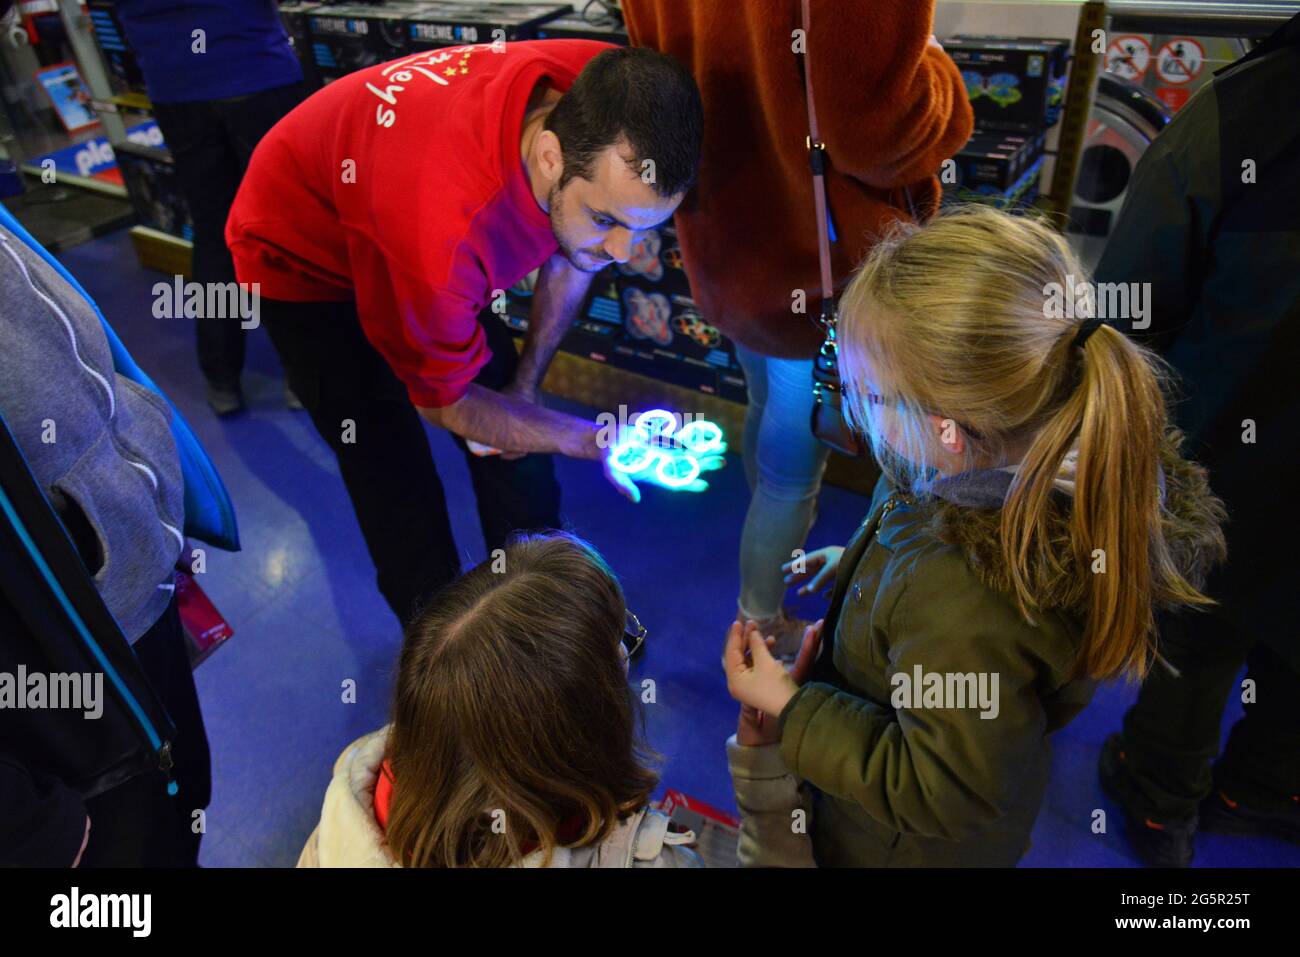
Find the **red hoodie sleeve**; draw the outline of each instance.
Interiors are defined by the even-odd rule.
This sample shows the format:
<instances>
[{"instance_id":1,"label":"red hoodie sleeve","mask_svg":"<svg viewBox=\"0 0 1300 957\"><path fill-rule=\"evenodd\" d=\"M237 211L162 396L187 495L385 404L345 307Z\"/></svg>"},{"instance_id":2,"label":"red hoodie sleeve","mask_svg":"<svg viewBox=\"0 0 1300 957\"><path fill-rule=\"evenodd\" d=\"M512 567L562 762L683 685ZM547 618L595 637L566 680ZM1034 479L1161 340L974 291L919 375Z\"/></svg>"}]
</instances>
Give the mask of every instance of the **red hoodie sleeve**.
<instances>
[{"instance_id":1,"label":"red hoodie sleeve","mask_svg":"<svg viewBox=\"0 0 1300 957\"><path fill-rule=\"evenodd\" d=\"M818 120L833 161L840 170L876 188L888 189L921 181L937 174L944 159L953 156L969 139L973 129L973 113L959 69L947 54L928 43L933 30L934 0L894 0L869 4L839 0L811 4L811 34L808 39L814 96L822 89L835 93L816 100Z\"/></svg>"},{"instance_id":2,"label":"red hoodie sleeve","mask_svg":"<svg viewBox=\"0 0 1300 957\"><path fill-rule=\"evenodd\" d=\"M359 319L367 337L406 386L413 405L425 408L442 408L458 401L491 354L477 317L480 310L477 299L432 284L386 256L383 251L373 244L349 241Z\"/></svg>"}]
</instances>

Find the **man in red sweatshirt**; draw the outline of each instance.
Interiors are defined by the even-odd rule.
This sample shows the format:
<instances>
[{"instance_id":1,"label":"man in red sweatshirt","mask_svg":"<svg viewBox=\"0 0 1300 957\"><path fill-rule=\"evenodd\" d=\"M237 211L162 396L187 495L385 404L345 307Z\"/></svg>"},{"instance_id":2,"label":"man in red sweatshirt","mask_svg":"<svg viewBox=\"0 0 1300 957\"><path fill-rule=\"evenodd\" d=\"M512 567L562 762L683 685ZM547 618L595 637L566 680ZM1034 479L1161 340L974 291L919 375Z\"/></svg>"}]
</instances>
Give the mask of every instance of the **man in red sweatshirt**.
<instances>
[{"instance_id":1,"label":"man in red sweatshirt","mask_svg":"<svg viewBox=\"0 0 1300 957\"><path fill-rule=\"evenodd\" d=\"M451 431L465 450L467 440L503 451L501 455L467 455L488 550L496 549L514 529L559 526L559 490L548 453L603 460L595 423L541 407L538 384L597 270L629 258L636 232L668 220L693 182L702 143L702 107L694 80L675 60L658 53L578 40L548 40L435 49L355 72L322 89L287 116L259 143L232 210L226 231L240 283L259 283L260 315L286 367L290 383L334 452L377 571L379 588L403 621L430 590L455 576L460 562L421 418ZM479 314L520 278L541 267L522 355L499 319L480 323ZM631 498L636 489L606 466L608 480Z\"/></svg>"}]
</instances>

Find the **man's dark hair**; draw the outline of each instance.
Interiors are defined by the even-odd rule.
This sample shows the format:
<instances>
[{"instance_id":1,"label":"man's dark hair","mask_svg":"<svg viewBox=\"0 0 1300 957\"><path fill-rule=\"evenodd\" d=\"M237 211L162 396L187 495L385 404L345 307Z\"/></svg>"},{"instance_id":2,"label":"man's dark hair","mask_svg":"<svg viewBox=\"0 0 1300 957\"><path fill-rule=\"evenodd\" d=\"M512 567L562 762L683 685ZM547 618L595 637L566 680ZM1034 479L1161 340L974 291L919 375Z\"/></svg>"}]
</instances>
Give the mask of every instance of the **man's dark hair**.
<instances>
[{"instance_id":1,"label":"man's dark hair","mask_svg":"<svg viewBox=\"0 0 1300 957\"><path fill-rule=\"evenodd\" d=\"M661 197L672 198L690 188L695 182L702 148L703 110L699 89L688 70L672 57L646 48L616 48L600 53L589 62L546 118L545 129L555 132L564 154L564 169L558 186L562 188L575 177L590 179L594 158L609 147L625 139L632 152L628 167L642 176L645 160L653 161L653 180L648 183Z\"/></svg>"}]
</instances>

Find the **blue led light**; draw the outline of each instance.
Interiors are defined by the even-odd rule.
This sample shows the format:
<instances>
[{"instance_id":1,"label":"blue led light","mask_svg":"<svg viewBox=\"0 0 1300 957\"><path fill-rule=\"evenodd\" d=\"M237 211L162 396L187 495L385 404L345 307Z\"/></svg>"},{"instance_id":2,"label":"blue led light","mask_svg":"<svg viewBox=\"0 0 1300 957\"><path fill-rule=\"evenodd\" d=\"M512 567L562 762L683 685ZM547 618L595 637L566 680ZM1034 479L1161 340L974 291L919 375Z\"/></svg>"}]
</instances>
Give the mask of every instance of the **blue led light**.
<instances>
[{"instance_id":1,"label":"blue led light","mask_svg":"<svg viewBox=\"0 0 1300 957\"><path fill-rule=\"evenodd\" d=\"M715 423L701 419L691 419L679 428L680 417L665 409L652 409L639 414L608 454L609 466L636 481L657 484L672 491L703 491L708 485L701 477L702 473L720 468L725 464L726 447L723 430Z\"/></svg>"},{"instance_id":2,"label":"blue led light","mask_svg":"<svg viewBox=\"0 0 1300 957\"><path fill-rule=\"evenodd\" d=\"M676 436L677 441L688 450L697 456L713 452L722 446L723 433L721 428L713 422L705 420L695 420L684 425Z\"/></svg>"},{"instance_id":3,"label":"blue led light","mask_svg":"<svg viewBox=\"0 0 1300 957\"><path fill-rule=\"evenodd\" d=\"M678 489L690 485L699 475L701 471L700 463L692 456L688 454L680 457L661 456L655 471L656 476L662 484L671 489Z\"/></svg>"}]
</instances>

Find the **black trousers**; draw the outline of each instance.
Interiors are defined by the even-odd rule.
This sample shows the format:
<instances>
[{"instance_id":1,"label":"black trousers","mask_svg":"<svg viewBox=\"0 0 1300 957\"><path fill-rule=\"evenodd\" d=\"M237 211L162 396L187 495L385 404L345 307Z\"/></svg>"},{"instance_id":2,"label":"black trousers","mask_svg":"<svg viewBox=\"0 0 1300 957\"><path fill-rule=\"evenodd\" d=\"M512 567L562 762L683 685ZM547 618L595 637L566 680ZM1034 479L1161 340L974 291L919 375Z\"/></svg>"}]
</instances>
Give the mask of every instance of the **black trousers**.
<instances>
[{"instance_id":1,"label":"black trousers","mask_svg":"<svg viewBox=\"0 0 1300 957\"><path fill-rule=\"evenodd\" d=\"M353 303L288 303L262 299L261 318L284 365L290 385L309 412L318 433L333 450L377 574L378 587L399 620L408 622L431 593L457 576L461 563L453 536L444 495L421 419L400 380L363 334ZM551 456L534 454L513 461L470 455L462 438L455 439L466 455L487 549L501 548L512 531L559 526L560 492ZM493 356L474 381L493 390L512 382L518 358L509 330L494 317L482 322Z\"/></svg>"},{"instance_id":2,"label":"black trousers","mask_svg":"<svg viewBox=\"0 0 1300 957\"><path fill-rule=\"evenodd\" d=\"M154 104L153 112L175 161L180 190L189 207L194 229L192 280L201 283L223 283L236 281L233 263L224 239L226 221L253 150L264 135L306 96L303 84L292 84L233 99ZM197 345L200 368L210 384L226 388L237 387L243 367L245 350L244 331L237 317L225 319L206 317L197 320Z\"/></svg>"},{"instance_id":3,"label":"black trousers","mask_svg":"<svg viewBox=\"0 0 1300 957\"><path fill-rule=\"evenodd\" d=\"M1146 815L1156 820L1185 820L1217 786L1234 800L1265 809L1285 809L1300 792L1300 674L1260 635L1243 632L1232 620L1214 612L1187 612L1161 620L1160 645L1163 656L1180 672L1176 676L1158 662L1142 686L1136 704L1125 714L1123 730L1127 764ZM1244 703L1244 715L1233 727L1221 757L1216 764L1225 705L1232 694L1244 694L1237 679L1243 664L1247 665L1246 678L1254 684L1253 699Z\"/></svg>"},{"instance_id":4,"label":"black trousers","mask_svg":"<svg viewBox=\"0 0 1300 957\"><path fill-rule=\"evenodd\" d=\"M146 675L175 726L172 778L179 785L176 795L168 795L165 775L159 769L142 774L85 802L92 826L81 866L98 867L196 867L203 828L194 812L207 808L211 794L211 760L207 738L175 599L164 614L133 646Z\"/></svg>"}]
</instances>

